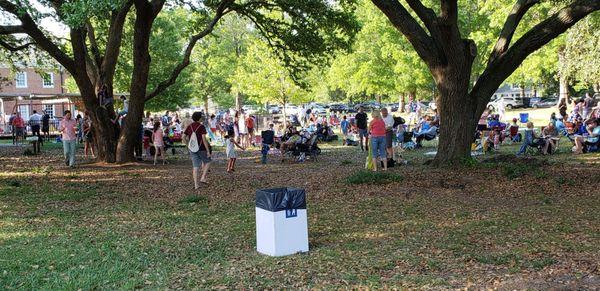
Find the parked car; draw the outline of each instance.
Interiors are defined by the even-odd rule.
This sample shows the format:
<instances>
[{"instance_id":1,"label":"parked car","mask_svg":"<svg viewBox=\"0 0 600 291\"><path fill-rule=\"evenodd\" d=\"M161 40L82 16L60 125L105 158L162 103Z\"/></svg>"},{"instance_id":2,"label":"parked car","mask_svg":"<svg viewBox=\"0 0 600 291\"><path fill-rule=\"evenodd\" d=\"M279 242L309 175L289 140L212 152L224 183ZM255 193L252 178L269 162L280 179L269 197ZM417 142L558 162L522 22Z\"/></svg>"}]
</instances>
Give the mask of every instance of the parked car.
<instances>
[{"instance_id":1,"label":"parked car","mask_svg":"<svg viewBox=\"0 0 600 291\"><path fill-rule=\"evenodd\" d=\"M281 112L281 110L279 106L277 105L269 105L267 108L268 113L273 114L280 114Z\"/></svg>"},{"instance_id":2,"label":"parked car","mask_svg":"<svg viewBox=\"0 0 600 291\"><path fill-rule=\"evenodd\" d=\"M311 108L312 112L318 114L326 114L327 112L326 108L323 107L323 106L316 104L312 105L309 105L309 108Z\"/></svg>"},{"instance_id":3,"label":"parked car","mask_svg":"<svg viewBox=\"0 0 600 291\"><path fill-rule=\"evenodd\" d=\"M348 108L348 106L344 104L333 104L329 105L330 112L338 113L347 112Z\"/></svg>"},{"instance_id":4,"label":"parked car","mask_svg":"<svg viewBox=\"0 0 600 291\"><path fill-rule=\"evenodd\" d=\"M258 106L254 105L243 105L242 108L243 112L247 114L256 114L259 110Z\"/></svg>"},{"instance_id":5,"label":"parked car","mask_svg":"<svg viewBox=\"0 0 600 291\"><path fill-rule=\"evenodd\" d=\"M534 103L533 97L532 100L531 107L536 108L547 108L557 106L558 102L558 99L556 98L551 97L549 98L542 98Z\"/></svg>"},{"instance_id":6,"label":"parked car","mask_svg":"<svg viewBox=\"0 0 600 291\"><path fill-rule=\"evenodd\" d=\"M385 107L389 109L392 112L397 112L399 108L399 104L397 103L387 103Z\"/></svg>"},{"instance_id":7,"label":"parked car","mask_svg":"<svg viewBox=\"0 0 600 291\"><path fill-rule=\"evenodd\" d=\"M298 106L294 105L289 105L289 104L285 106L285 111L286 115L288 115L299 114L300 110L300 108Z\"/></svg>"},{"instance_id":8,"label":"parked car","mask_svg":"<svg viewBox=\"0 0 600 291\"><path fill-rule=\"evenodd\" d=\"M521 107L523 107L523 99L519 97L501 97L504 105L506 109L511 109ZM496 99L492 99L488 104L488 109L493 110L497 110L500 99L498 98Z\"/></svg>"}]
</instances>

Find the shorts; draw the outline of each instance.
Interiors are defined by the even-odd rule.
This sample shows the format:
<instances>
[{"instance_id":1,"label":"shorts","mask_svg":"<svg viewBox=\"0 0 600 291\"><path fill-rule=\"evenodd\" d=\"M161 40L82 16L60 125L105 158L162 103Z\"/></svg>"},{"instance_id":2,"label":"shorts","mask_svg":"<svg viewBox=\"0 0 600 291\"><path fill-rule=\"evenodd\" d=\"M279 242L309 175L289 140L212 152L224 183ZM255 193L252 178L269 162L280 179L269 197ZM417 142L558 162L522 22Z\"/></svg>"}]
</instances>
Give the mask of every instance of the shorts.
<instances>
[{"instance_id":1,"label":"shorts","mask_svg":"<svg viewBox=\"0 0 600 291\"><path fill-rule=\"evenodd\" d=\"M386 144L386 148L392 148L393 144L393 131L391 130L387 130L386 133L385 140Z\"/></svg>"},{"instance_id":2,"label":"shorts","mask_svg":"<svg viewBox=\"0 0 600 291\"><path fill-rule=\"evenodd\" d=\"M385 136L372 136L371 139L371 143L373 154L373 159L378 158L382 159L386 158L385 140Z\"/></svg>"},{"instance_id":3,"label":"shorts","mask_svg":"<svg viewBox=\"0 0 600 291\"><path fill-rule=\"evenodd\" d=\"M15 135L18 136L25 136L25 128L19 127L20 128L16 128L15 131Z\"/></svg>"},{"instance_id":4,"label":"shorts","mask_svg":"<svg viewBox=\"0 0 600 291\"><path fill-rule=\"evenodd\" d=\"M37 125L33 125L31 126L32 134L35 135L37 134L38 136L40 133L40 126L38 123Z\"/></svg>"},{"instance_id":5,"label":"shorts","mask_svg":"<svg viewBox=\"0 0 600 291\"><path fill-rule=\"evenodd\" d=\"M254 131L254 129L252 128L248 128L248 134L253 135Z\"/></svg>"},{"instance_id":6,"label":"shorts","mask_svg":"<svg viewBox=\"0 0 600 291\"><path fill-rule=\"evenodd\" d=\"M42 132L47 133L51 130L49 130L49 125L43 125L42 128Z\"/></svg>"},{"instance_id":7,"label":"shorts","mask_svg":"<svg viewBox=\"0 0 600 291\"><path fill-rule=\"evenodd\" d=\"M359 138L368 137L368 133L367 129L361 129L359 128L358 130Z\"/></svg>"},{"instance_id":8,"label":"shorts","mask_svg":"<svg viewBox=\"0 0 600 291\"><path fill-rule=\"evenodd\" d=\"M211 158L209 157L208 156L206 151L201 151L193 152L189 151L192 162L194 168L198 168L203 164L207 164L211 162Z\"/></svg>"}]
</instances>

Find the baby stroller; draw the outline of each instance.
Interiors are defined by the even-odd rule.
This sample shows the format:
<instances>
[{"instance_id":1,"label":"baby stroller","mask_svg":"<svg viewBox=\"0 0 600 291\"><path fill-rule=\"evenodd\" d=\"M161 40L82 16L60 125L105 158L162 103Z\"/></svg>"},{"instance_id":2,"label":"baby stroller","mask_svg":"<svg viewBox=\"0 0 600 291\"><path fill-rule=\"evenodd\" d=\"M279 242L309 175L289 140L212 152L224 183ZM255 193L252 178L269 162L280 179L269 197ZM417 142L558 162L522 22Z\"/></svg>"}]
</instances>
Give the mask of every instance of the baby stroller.
<instances>
[{"instance_id":1,"label":"baby stroller","mask_svg":"<svg viewBox=\"0 0 600 291\"><path fill-rule=\"evenodd\" d=\"M295 145L289 152L290 152L292 156L296 157L297 161L301 162L305 160L307 156L312 157L316 162L317 156L321 153L321 149L318 146L318 134L313 134L307 139L303 137L300 142Z\"/></svg>"},{"instance_id":2,"label":"baby stroller","mask_svg":"<svg viewBox=\"0 0 600 291\"><path fill-rule=\"evenodd\" d=\"M416 144L413 140L413 132L405 131L401 134L400 138L401 147L404 149L415 149L416 145Z\"/></svg>"}]
</instances>

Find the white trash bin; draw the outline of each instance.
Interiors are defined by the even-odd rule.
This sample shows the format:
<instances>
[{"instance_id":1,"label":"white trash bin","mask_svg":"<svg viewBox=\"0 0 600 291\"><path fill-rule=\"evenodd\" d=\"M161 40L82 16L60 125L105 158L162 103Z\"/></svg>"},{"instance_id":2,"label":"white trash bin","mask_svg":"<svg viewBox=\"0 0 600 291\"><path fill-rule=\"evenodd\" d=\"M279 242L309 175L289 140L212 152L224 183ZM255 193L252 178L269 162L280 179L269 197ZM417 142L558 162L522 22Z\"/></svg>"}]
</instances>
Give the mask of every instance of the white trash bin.
<instances>
[{"instance_id":1,"label":"white trash bin","mask_svg":"<svg viewBox=\"0 0 600 291\"><path fill-rule=\"evenodd\" d=\"M289 255L301 252L308 252L309 248L308 243L308 236L307 217L305 193L303 189L291 188L277 188L273 189L258 190L256 193L256 219L257 251L263 254L274 256L282 256Z\"/></svg>"}]
</instances>

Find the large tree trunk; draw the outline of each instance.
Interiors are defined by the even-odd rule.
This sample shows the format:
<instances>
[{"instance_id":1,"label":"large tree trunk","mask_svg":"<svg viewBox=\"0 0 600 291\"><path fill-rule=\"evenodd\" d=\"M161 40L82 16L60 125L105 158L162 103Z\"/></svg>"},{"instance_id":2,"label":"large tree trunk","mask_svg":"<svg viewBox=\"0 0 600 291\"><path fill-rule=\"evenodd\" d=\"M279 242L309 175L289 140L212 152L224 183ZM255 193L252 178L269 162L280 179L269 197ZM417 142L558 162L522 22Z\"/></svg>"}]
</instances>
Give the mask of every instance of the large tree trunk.
<instances>
[{"instance_id":1,"label":"large tree trunk","mask_svg":"<svg viewBox=\"0 0 600 291\"><path fill-rule=\"evenodd\" d=\"M236 111L240 112L242 105L242 98L240 93L238 92L236 92L235 97L235 107Z\"/></svg>"},{"instance_id":2,"label":"large tree trunk","mask_svg":"<svg viewBox=\"0 0 600 291\"><path fill-rule=\"evenodd\" d=\"M568 81L566 77L561 74L559 76L559 100L564 99L568 103L566 104L570 104L570 102L568 94Z\"/></svg>"},{"instance_id":3,"label":"large tree trunk","mask_svg":"<svg viewBox=\"0 0 600 291\"><path fill-rule=\"evenodd\" d=\"M129 110L122 125L122 130L117 149L117 162L122 163L135 161L135 157L134 152L136 143L141 142L140 137L140 129L142 120L144 113L144 105L146 101L146 93L150 64L149 44L153 22L156 16L147 1L141 1L142 4L136 3L136 20L134 26L133 69L130 93Z\"/></svg>"},{"instance_id":4,"label":"large tree trunk","mask_svg":"<svg viewBox=\"0 0 600 291\"><path fill-rule=\"evenodd\" d=\"M456 163L470 158L470 146L473 141L475 131L478 120L475 116L480 116L481 112L477 115L477 102L469 94L470 67L462 66L458 67L451 67L435 72L436 83L439 90L439 96L437 106L440 117L439 139L438 150L434 160L435 164L439 165Z\"/></svg>"},{"instance_id":5,"label":"large tree trunk","mask_svg":"<svg viewBox=\"0 0 600 291\"><path fill-rule=\"evenodd\" d=\"M399 108L400 109L398 109L400 113L404 113L405 111L405 107L404 109L406 102L405 97L406 97L405 93L401 93L400 95Z\"/></svg>"}]
</instances>

